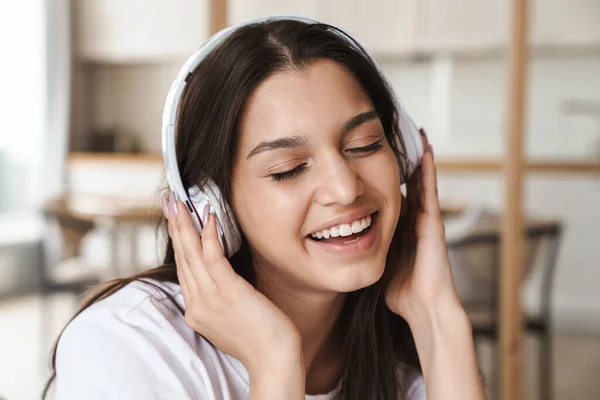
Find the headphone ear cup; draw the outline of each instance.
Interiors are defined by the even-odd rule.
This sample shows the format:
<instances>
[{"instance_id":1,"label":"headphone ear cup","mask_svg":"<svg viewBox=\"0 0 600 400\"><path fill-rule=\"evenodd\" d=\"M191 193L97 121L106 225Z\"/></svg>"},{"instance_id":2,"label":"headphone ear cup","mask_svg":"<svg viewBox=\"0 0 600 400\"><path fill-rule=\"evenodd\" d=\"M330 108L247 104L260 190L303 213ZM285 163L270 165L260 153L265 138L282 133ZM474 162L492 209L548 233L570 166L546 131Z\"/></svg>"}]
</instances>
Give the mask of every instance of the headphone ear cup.
<instances>
[{"instance_id":1,"label":"headphone ear cup","mask_svg":"<svg viewBox=\"0 0 600 400\"><path fill-rule=\"evenodd\" d=\"M201 215L207 205L209 206L211 211L214 212L217 225L217 231L220 244L225 254L227 254L229 246L228 245L220 223L220 218L217 216L220 215L220 204L217 202L210 202L210 198L206 193L197 186L192 186L188 191L188 193L193 211L192 215L195 221L199 221L195 225L200 236L202 235L202 231L206 225L207 220L203 220Z\"/></svg>"},{"instance_id":2,"label":"headphone ear cup","mask_svg":"<svg viewBox=\"0 0 600 400\"><path fill-rule=\"evenodd\" d=\"M421 164L422 158L425 150L423 144L421 134L419 130L414 122L407 113L403 105L396 99L396 104L398 112L398 123L400 130L400 135L404 143L404 153L399 141L400 141L400 137L396 137L396 144L401 153L401 156L405 157L407 164L407 170L403 172L403 179L408 179Z\"/></svg>"},{"instance_id":3,"label":"headphone ear cup","mask_svg":"<svg viewBox=\"0 0 600 400\"><path fill-rule=\"evenodd\" d=\"M191 207L191 214L196 226L198 232L200 235L206 221L202 221L201 217L204 207L208 203L207 199L203 195L200 189L196 186L193 186L187 190L189 200L189 204L186 203L187 208L190 209Z\"/></svg>"},{"instance_id":4,"label":"headphone ear cup","mask_svg":"<svg viewBox=\"0 0 600 400\"><path fill-rule=\"evenodd\" d=\"M220 190L214 181L209 179L202 188L195 186L188 189L188 194L197 215L200 215L206 204L210 204L211 210L215 214L219 236L224 253L228 258L234 255L240 249L242 241L242 236L238 225L228 204L224 201Z\"/></svg>"}]
</instances>

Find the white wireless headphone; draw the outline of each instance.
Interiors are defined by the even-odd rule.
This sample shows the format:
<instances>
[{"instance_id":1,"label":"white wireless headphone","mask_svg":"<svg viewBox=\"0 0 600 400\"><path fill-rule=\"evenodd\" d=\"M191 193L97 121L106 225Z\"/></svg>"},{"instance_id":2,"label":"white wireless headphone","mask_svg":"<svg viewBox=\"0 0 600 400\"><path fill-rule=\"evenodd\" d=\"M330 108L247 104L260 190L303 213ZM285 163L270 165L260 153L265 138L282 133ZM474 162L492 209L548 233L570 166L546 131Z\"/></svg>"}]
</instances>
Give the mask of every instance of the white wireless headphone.
<instances>
[{"instance_id":1,"label":"white wireless headphone","mask_svg":"<svg viewBox=\"0 0 600 400\"><path fill-rule=\"evenodd\" d=\"M206 204L210 205L210 210L216 218L219 237L225 256L229 258L241 248L242 236L229 205L223 200L220 189L211 179L201 188L194 186L186 190L183 185L178 168L175 147L175 137L177 130L177 113L183 91L187 83L187 79L210 52L221 43L232 32L245 25L273 20L294 20L311 24L318 24L323 22L308 18L295 16L279 15L256 18L230 26L220 31L214 35L206 42L185 62L171 86L167 96L163 114L162 127L162 152L168 184L171 190L175 192L176 197L185 204L191 216L198 233L202 234L203 224L200 215ZM419 131L400 103L394 98L399 114L399 126L405 146L406 156L409 161L409 168L406 174L407 178L420 164L423 153L423 146ZM358 41L342 31L331 29L332 33L344 40L360 52L368 56L374 65L378 65L372 56L360 50ZM396 147L401 150L401 146Z\"/></svg>"}]
</instances>

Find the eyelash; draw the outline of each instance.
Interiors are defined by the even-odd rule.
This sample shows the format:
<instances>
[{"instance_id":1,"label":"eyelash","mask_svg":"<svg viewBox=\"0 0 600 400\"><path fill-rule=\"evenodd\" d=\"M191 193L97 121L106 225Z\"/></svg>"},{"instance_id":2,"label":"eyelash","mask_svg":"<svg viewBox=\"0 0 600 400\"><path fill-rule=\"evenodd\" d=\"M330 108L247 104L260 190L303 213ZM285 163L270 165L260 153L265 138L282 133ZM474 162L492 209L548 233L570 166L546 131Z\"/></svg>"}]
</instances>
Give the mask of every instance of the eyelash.
<instances>
[{"instance_id":1,"label":"eyelash","mask_svg":"<svg viewBox=\"0 0 600 400\"><path fill-rule=\"evenodd\" d=\"M307 164L308 163L303 163L291 170L280 173L276 173L272 174L271 175L273 181L280 181L290 179L297 175L303 171Z\"/></svg>"},{"instance_id":2,"label":"eyelash","mask_svg":"<svg viewBox=\"0 0 600 400\"><path fill-rule=\"evenodd\" d=\"M270 174L272 180L277 182L290 179L301 173L304 169L308 163L302 163L293 169L285 172ZM367 146L350 149L346 150L348 152L354 154L358 154L365 153L374 152L378 150L383 146L381 140L371 144Z\"/></svg>"},{"instance_id":3,"label":"eyelash","mask_svg":"<svg viewBox=\"0 0 600 400\"><path fill-rule=\"evenodd\" d=\"M374 152L380 149L383 145L381 144L381 140L376 142L375 142L367 146L349 149L345 151L347 151L353 154L366 153L370 152Z\"/></svg>"}]
</instances>

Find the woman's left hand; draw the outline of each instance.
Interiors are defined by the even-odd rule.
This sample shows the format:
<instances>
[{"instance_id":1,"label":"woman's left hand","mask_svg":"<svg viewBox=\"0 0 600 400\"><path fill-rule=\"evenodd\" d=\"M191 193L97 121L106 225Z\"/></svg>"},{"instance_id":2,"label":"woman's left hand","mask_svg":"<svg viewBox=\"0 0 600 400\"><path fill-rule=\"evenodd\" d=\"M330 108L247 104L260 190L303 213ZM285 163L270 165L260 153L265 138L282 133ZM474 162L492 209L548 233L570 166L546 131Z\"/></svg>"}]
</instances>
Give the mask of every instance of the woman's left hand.
<instances>
[{"instance_id":1,"label":"woman's left hand","mask_svg":"<svg viewBox=\"0 0 600 400\"><path fill-rule=\"evenodd\" d=\"M417 218L416 232L417 238L417 248L414 266L403 270L392 280L386 290L386 302L391 311L405 318L410 324L412 320L426 316L430 310L447 305L462 307L454 286L445 238L445 230L440 211L440 206L438 196L436 170L433 157L433 152L427 141L424 131L421 131L425 150L422 161L421 173L415 173L407 183L407 191L417 190L417 179L422 179L422 209L420 214Z\"/></svg>"}]
</instances>

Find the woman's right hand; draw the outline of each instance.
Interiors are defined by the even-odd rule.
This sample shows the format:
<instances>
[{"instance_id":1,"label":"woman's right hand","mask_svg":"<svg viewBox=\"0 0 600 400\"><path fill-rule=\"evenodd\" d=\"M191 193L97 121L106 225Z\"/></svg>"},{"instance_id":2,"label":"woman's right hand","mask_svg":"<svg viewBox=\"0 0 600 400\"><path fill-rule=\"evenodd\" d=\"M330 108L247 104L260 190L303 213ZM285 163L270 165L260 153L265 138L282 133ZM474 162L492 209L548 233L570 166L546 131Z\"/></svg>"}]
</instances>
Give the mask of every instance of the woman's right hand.
<instances>
[{"instance_id":1,"label":"woman's right hand","mask_svg":"<svg viewBox=\"0 0 600 400\"><path fill-rule=\"evenodd\" d=\"M175 200L171 191L168 202L163 197L163 211L168 219L169 232L174 249L178 277L185 302L185 321L188 326L203 336L218 348L241 361L249 372L260 374L262 370L271 368L288 360L301 360L301 337L295 325L278 307L235 272L224 254L218 238L215 217L208 213L208 205L203 212L203 220L205 227L200 238L183 203Z\"/></svg>"}]
</instances>

